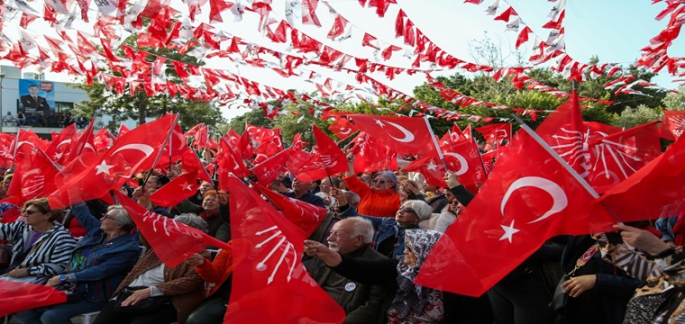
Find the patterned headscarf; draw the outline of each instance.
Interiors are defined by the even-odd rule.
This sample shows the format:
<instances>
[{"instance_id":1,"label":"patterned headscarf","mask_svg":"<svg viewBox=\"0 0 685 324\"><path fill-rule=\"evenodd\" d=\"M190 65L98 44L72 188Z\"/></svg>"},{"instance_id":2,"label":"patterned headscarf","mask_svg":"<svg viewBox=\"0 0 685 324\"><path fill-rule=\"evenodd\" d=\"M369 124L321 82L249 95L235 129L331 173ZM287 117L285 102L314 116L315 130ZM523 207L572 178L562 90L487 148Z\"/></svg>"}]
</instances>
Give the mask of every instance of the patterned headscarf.
<instances>
[{"instance_id":1,"label":"patterned headscarf","mask_svg":"<svg viewBox=\"0 0 685 324\"><path fill-rule=\"evenodd\" d=\"M405 248L411 250L417 258L417 263L412 266L407 265L401 260L398 265L398 289L391 307L397 311L400 318L406 317L411 310L416 314L420 314L428 300L428 295L435 290L412 283L417 276L421 267L429 252L437 241L441 237L442 233L432 230L413 229L405 231Z\"/></svg>"}]
</instances>

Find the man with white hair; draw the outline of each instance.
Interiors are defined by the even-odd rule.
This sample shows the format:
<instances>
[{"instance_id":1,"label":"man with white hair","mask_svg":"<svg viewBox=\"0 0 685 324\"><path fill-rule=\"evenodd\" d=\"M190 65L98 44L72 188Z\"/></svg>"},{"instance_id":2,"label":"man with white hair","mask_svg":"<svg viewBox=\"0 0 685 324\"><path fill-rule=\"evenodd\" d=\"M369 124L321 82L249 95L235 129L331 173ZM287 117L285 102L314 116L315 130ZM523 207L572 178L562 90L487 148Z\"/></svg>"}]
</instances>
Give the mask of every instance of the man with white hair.
<instances>
[{"instance_id":1,"label":"man with white hair","mask_svg":"<svg viewBox=\"0 0 685 324\"><path fill-rule=\"evenodd\" d=\"M317 283L346 311L346 318L344 323L384 323L385 314L389 306L393 292L389 292L381 285L373 285L363 284L348 279L334 272L322 262L320 258L313 258L310 263L306 264L308 271ZM327 240L330 249L355 259L366 260L384 259L385 257L369 247L374 237L374 229L370 221L361 217L351 217L339 221L334 225Z\"/></svg>"}]
</instances>

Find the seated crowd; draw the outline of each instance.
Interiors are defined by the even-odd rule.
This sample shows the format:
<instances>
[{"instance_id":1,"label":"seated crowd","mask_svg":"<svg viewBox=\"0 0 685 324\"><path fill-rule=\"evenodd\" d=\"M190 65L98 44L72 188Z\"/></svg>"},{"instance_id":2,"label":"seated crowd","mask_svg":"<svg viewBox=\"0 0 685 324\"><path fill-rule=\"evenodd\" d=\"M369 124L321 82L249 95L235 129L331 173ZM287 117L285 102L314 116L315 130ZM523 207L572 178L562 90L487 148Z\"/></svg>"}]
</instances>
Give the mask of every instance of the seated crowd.
<instances>
[{"instance_id":1,"label":"seated crowd","mask_svg":"<svg viewBox=\"0 0 685 324\"><path fill-rule=\"evenodd\" d=\"M680 217L658 220L655 230L648 224L619 225L622 241L601 233L574 237L555 237L481 297L468 297L419 286L413 282L432 247L470 202L474 194L460 184L455 173L445 174L445 189L427 184L419 174L387 171L359 174L349 171L342 177L328 177L317 182L303 182L283 172L271 185L271 189L284 195L327 209L329 213L306 242L303 262L311 277L346 311L345 323L658 323L685 321L682 272L685 255L675 239L685 237L685 229L675 225ZM98 200L76 204L64 210L52 210L46 198L27 201L22 207L0 202L0 237L11 253L10 263L0 270L0 279L48 285L69 292L66 303L19 312L11 316L20 323L71 323L71 319L85 313L100 312L93 323L222 323L230 299L232 274L235 264L231 251L222 250L213 257L206 251L193 255L178 266L171 268L162 263L121 205L107 205ZM138 175L138 188L126 185L120 190L149 210L188 225L231 245L229 194L217 189L217 184L209 181L199 182L193 196L174 206L156 206L149 196L180 174L177 164L173 169ZM550 307L557 285L564 273L571 278L560 286L569 297L562 308ZM8 170L0 187L0 200L5 198L13 174ZM134 310L137 304L145 305L144 311ZM355 158L349 154L350 171Z\"/></svg>"}]
</instances>

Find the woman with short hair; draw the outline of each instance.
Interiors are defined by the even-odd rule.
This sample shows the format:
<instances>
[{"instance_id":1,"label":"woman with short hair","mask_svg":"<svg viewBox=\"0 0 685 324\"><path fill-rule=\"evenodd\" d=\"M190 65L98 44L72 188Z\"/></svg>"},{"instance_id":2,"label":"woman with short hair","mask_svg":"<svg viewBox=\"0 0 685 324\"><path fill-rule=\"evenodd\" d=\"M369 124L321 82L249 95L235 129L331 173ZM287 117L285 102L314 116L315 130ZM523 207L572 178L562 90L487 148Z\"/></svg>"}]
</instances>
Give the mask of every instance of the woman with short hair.
<instances>
[{"instance_id":1,"label":"woman with short hair","mask_svg":"<svg viewBox=\"0 0 685 324\"><path fill-rule=\"evenodd\" d=\"M63 214L51 210L46 198L30 200L24 204L22 214L25 218L24 222L18 222L0 224L0 239L8 240L12 245L12 257L7 273L2 275L0 279L42 284L47 282L49 278L62 272L69 262L71 253L76 246L76 241L69 233L57 220Z\"/></svg>"}]
</instances>

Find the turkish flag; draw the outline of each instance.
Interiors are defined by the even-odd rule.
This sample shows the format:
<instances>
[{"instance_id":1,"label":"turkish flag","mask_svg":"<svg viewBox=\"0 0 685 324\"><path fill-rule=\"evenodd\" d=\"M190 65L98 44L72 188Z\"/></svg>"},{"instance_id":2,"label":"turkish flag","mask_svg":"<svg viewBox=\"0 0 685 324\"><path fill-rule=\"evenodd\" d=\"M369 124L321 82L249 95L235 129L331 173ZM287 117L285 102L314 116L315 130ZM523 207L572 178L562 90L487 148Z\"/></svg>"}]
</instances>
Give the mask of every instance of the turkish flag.
<instances>
[{"instance_id":1,"label":"turkish flag","mask_svg":"<svg viewBox=\"0 0 685 324\"><path fill-rule=\"evenodd\" d=\"M93 129L94 119L92 119L87 127L83 132L73 144L69 150L69 154L64 161L66 163L70 162L78 156L88 151L96 151L94 144L94 136Z\"/></svg>"},{"instance_id":2,"label":"turkish flag","mask_svg":"<svg viewBox=\"0 0 685 324\"><path fill-rule=\"evenodd\" d=\"M511 123L494 123L480 127L474 129L483 135L485 139L486 144L490 146L493 150L497 150L503 141L511 141L512 131Z\"/></svg>"},{"instance_id":3,"label":"turkish flag","mask_svg":"<svg viewBox=\"0 0 685 324\"><path fill-rule=\"evenodd\" d=\"M197 190L197 185L198 173L196 172L182 174L161 187L150 195L150 200L156 205L165 207L174 206L180 203L185 199L194 195Z\"/></svg>"},{"instance_id":4,"label":"turkish flag","mask_svg":"<svg viewBox=\"0 0 685 324\"><path fill-rule=\"evenodd\" d=\"M154 121L143 124L118 139L102 158L97 159L94 164L91 158L88 165L78 168L64 168L57 177L63 178L64 184L48 197L49 203L53 209L66 207L78 202L100 198L106 195L113 189L117 190L133 175L144 170L152 169L156 159L162 151L171 132L176 122L176 115L167 115ZM77 169L79 173L67 173Z\"/></svg>"},{"instance_id":5,"label":"turkish flag","mask_svg":"<svg viewBox=\"0 0 685 324\"><path fill-rule=\"evenodd\" d=\"M357 114L351 114L347 115L359 129L369 134L377 139L393 150L400 154L427 155L435 152L431 131L427 122L424 118L416 117L392 116L384 116Z\"/></svg>"},{"instance_id":6,"label":"turkish flag","mask_svg":"<svg viewBox=\"0 0 685 324\"><path fill-rule=\"evenodd\" d=\"M439 142L440 147L446 164L448 169L458 175L460 183L468 187L472 187L483 184L488 176L478 148L475 142L465 136L455 123L451 131L448 131ZM442 182L442 175L440 179Z\"/></svg>"},{"instance_id":7,"label":"turkish flag","mask_svg":"<svg viewBox=\"0 0 685 324\"><path fill-rule=\"evenodd\" d=\"M253 158L254 154L254 150L252 145L250 136L248 132L244 132L240 136L237 146L239 152L243 158L243 159L250 160Z\"/></svg>"},{"instance_id":8,"label":"turkish flag","mask_svg":"<svg viewBox=\"0 0 685 324\"><path fill-rule=\"evenodd\" d=\"M44 285L32 284L18 282L6 280L0 280L0 313L0 317L26 310L58 304L66 302L67 298L65 292L56 290L54 287Z\"/></svg>"},{"instance_id":9,"label":"turkish flag","mask_svg":"<svg viewBox=\"0 0 685 324\"><path fill-rule=\"evenodd\" d=\"M26 130L20 128L15 139L10 147L10 151L12 152L13 159L15 164L21 162L22 159L27 156L32 156L34 148L39 148L44 151L49 147L50 143L47 141L41 138L31 130Z\"/></svg>"},{"instance_id":10,"label":"turkish flag","mask_svg":"<svg viewBox=\"0 0 685 324\"><path fill-rule=\"evenodd\" d=\"M76 128L76 124L71 124L63 129L54 139L44 153L54 161L62 165L66 165L65 161L70 149L71 149L71 144L77 140L78 136Z\"/></svg>"},{"instance_id":11,"label":"turkish flag","mask_svg":"<svg viewBox=\"0 0 685 324\"><path fill-rule=\"evenodd\" d=\"M224 174L232 173L239 177L245 177L249 175L249 171L246 166L241 156L234 151L225 139L222 139L220 145L220 151L216 158L216 164L218 165L220 174Z\"/></svg>"},{"instance_id":12,"label":"turkish flag","mask_svg":"<svg viewBox=\"0 0 685 324\"><path fill-rule=\"evenodd\" d=\"M190 149L188 146L188 140L182 131L179 125L176 125L170 137L168 142L164 148L156 167L163 169L168 168L171 164L175 164L179 160L183 159L183 157Z\"/></svg>"},{"instance_id":13,"label":"turkish flag","mask_svg":"<svg viewBox=\"0 0 685 324\"><path fill-rule=\"evenodd\" d=\"M583 177L587 177L589 166L589 152L584 148L585 139L583 122L577 93L575 89L570 97L544 120L542 124L536 129L536 133L550 146L579 174Z\"/></svg>"},{"instance_id":14,"label":"turkish flag","mask_svg":"<svg viewBox=\"0 0 685 324\"><path fill-rule=\"evenodd\" d=\"M361 132L353 141L355 144L351 151L355 155L354 168L354 173L370 172L384 170L397 170L397 152L382 144L380 140L371 136L364 132Z\"/></svg>"},{"instance_id":15,"label":"turkish flag","mask_svg":"<svg viewBox=\"0 0 685 324\"><path fill-rule=\"evenodd\" d=\"M326 134L313 124L313 134L318 148L316 155L322 166L325 170L327 175L330 176L339 175L347 171L348 165L346 155L333 140L329 138Z\"/></svg>"},{"instance_id":16,"label":"turkish flag","mask_svg":"<svg viewBox=\"0 0 685 324\"><path fill-rule=\"evenodd\" d=\"M200 123L194 126L189 130L185 133L185 136L192 137L197 137L197 135L200 130L200 129L204 127L204 123ZM121 134L120 135L121 137Z\"/></svg>"},{"instance_id":17,"label":"turkish flag","mask_svg":"<svg viewBox=\"0 0 685 324\"><path fill-rule=\"evenodd\" d=\"M348 120L347 119L338 117L327 129L333 132L341 141L347 138L357 131L357 127Z\"/></svg>"},{"instance_id":18,"label":"turkish flag","mask_svg":"<svg viewBox=\"0 0 685 324\"><path fill-rule=\"evenodd\" d=\"M592 209L591 204L596 198L542 146L524 131L520 131L503 151L496 167L476 196L433 248L414 283L436 289L471 296L480 296L536 251L547 239L559 235L578 235L611 230L611 225L617 222L601 209Z\"/></svg>"},{"instance_id":19,"label":"turkish flag","mask_svg":"<svg viewBox=\"0 0 685 324\"><path fill-rule=\"evenodd\" d=\"M200 160L197 154L193 149L189 148L185 152L182 157L182 169L187 173L196 173L197 177L198 178L204 181L211 182L212 180L210 176Z\"/></svg>"},{"instance_id":20,"label":"turkish flag","mask_svg":"<svg viewBox=\"0 0 685 324\"><path fill-rule=\"evenodd\" d=\"M106 128L101 128L93 137L93 145L96 151L103 151L108 149L113 143L114 139L112 135L110 134Z\"/></svg>"},{"instance_id":21,"label":"turkish flag","mask_svg":"<svg viewBox=\"0 0 685 324\"><path fill-rule=\"evenodd\" d=\"M284 150L284 146L281 137L281 131L280 127L275 129L269 130L262 135L262 138L258 146L255 151L257 157L254 162L259 163L263 162L266 158L274 156L275 154Z\"/></svg>"},{"instance_id":22,"label":"turkish flag","mask_svg":"<svg viewBox=\"0 0 685 324\"><path fill-rule=\"evenodd\" d=\"M445 168L443 164L436 155L429 155L416 160L401 169L405 172L416 172L420 173L424 176L426 183L443 188L447 186L444 180Z\"/></svg>"},{"instance_id":23,"label":"turkish flag","mask_svg":"<svg viewBox=\"0 0 685 324\"><path fill-rule=\"evenodd\" d=\"M293 147L287 149L282 151L250 169L258 178L259 184L266 186L270 186L273 181L276 180L281 172L285 171L285 166L290 157Z\"/></svg>"},{"instance_id":24,"label":"turkish flag","mask_svg":"<svg viewBox=\"0 0 685 324\"><path fill-rule=\"evenodd\" d=\"M257 183L253 182L254 187L263 195L290 221L304 231L308 238L316 229L323 220L326 215L327 209L316 206L309 203L292 198L273 191Z\"/></svg>"},{"instance_id":25,"label":"turkish flag","mask_svg":"<svg viewBox=\"0 0 685 324\"><path fill-rule=\"evenodd\" d=\"M674 141L682 135L685 130L685 110L678 111L668 110L663 110L664 115L661 126L659 130L659 134L662 138Z\"/></svg>"},{"instance_id":26,"label":"turkish flag","mask_svg":"<svg viewBox=\"0 0 685 324\"><path fill-rule=\"evenodd\" d=\"M129 132L130 132L130 130L126 125L122 124L121 123L118 133L118 137L120 137Z\"/></svg>"},{"instance_id":27,"label":"turkish flag","mask_svg":"<svg viewBox=\"0 0 685 324\"><path fill-rule=\"evenodd\" d=\"M662 154L621 182L607 190L598 202L615 213L621 221L651 220L663 217L670 217L674 215L664 214L664 211L670 210L682 203L685 196L685 141L676 141Z\"/></svg>"},{"instance_id":28,"label":"turkish flag","mask_svg":"<svg viewBox=\"0 0 685 324\"><path fill-rule=\"evenodd\" d=\"M136 224L137 228L155 252L159 259L169 267L176 267L194 254L199 252L210 246L222 249L232 249L227 243L210 236L199 230L191 227L165 216L160 215L148 210L117 190L113 192L121 205L128 212L132 219Z\"/></svg>"},{"instance_id":29,"label":"turkish flag","mask_svg":"<svg viewBox=\"0 0 685 324\"><path fill-rule=\"evenodd\" d=\"M301 181L307 182L311 182L325 178L328 176L326 170L316 154L311 153L291 148L288 160L286 162L286 168L294 178L296 178Z\"/></svg>"},{"instance_id":30,"label":"turkish flag","mask_svg":"<svg viewBox=\"0 0 685 324\"><path fill-rule=\"evenodd\" d=\"M606 136L596 136L596 140L588 142L588 149L590 153L590 169L587 179L591 186L600 194L629 176L661 154L661 145L658 133L658 120L650 123L642 125Z\"/></svg>"},{"instance_id":31,"label":"turkish flag","mask_svg":"<svg viewBox=\"0 0 685 324\"><path fill-rule=\"evenodd\" d=\"M231 294L224 322L237 323L297 323L301 322L320 323L342 323L345 317L344 311L310 276L301 262L303 251L303 242L307 235L280 214L257 194L236 177L230 177L229 184L231 199L230 210L232 239L245 242L247 249L237 251L247 257L235 267Z\"/></svg>"},{"instance_id":32,"label":"turkish flag","mask_svg":"<svg viewBox=\"0 0 685 324\"><path fill-rule=\"evenodd\" d=\"M53 180L59 171L54 164L42 150L37 149L37 151L29 157L24 158L21 162L17 164L7 195L16 197L15 204L19 206L23 206L25 202L32 199L44 197L57 190Z\"/></svg>"}]
</instances>

